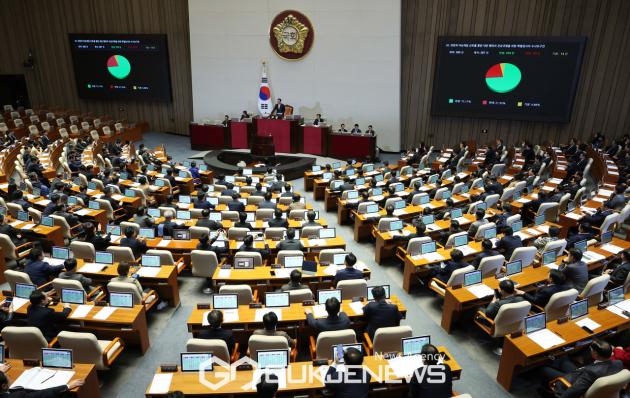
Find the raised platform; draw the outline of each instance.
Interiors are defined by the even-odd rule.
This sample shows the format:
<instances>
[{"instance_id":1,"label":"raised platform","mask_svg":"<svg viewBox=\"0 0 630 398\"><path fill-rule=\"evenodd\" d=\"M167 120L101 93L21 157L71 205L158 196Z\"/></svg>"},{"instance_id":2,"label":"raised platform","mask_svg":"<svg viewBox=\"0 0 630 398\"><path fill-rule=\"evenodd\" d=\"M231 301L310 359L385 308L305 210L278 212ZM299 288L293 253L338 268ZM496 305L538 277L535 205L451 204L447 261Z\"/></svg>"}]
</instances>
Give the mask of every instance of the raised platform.
<instances>
[{"instance_id":1,"label":"raised platform","mask_svg":"<svg viewBox=\"0 0 630 398\"><path fill-rule=\"evenodd\" d=\"M254 173L264 173L268 167L274 167L279 173L283 174L286 180L291 180L301 178L304 172L312 167L316 163L316 158L308 156L294 156L283 154L277 154L274 156L263 159L257 157L253 157L248 150L216 150L210 152L204 156L203 160L215 174L220 174L231 175L235 173L239 170L238 163L242 161L249 165L263 161L268 165L265 167L253 167Z\"/></svg>"}]
</instances>

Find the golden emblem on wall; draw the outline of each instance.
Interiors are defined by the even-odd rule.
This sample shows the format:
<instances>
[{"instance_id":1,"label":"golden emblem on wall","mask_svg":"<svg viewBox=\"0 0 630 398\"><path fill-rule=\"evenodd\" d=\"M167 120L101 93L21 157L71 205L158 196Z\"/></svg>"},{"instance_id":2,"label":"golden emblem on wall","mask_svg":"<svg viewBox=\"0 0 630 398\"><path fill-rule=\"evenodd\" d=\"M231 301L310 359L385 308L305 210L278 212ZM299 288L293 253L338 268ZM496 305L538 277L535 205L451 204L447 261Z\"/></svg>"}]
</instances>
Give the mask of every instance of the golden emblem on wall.
<instances>
[{"instance_id":1,"label":"golden emblem on wall","mask_svg":"<svg viewBox=\"0 0 630 398\"><path fill-rule=\"evenodd\" d=\"M270 32L270 44L277 54L286 59L295 60L301 58L306 55L312 46L314 33L313 28L308 18L299 12L294 10L287 10L277 15L272 22Z\"/></svg>"}]
</instances>

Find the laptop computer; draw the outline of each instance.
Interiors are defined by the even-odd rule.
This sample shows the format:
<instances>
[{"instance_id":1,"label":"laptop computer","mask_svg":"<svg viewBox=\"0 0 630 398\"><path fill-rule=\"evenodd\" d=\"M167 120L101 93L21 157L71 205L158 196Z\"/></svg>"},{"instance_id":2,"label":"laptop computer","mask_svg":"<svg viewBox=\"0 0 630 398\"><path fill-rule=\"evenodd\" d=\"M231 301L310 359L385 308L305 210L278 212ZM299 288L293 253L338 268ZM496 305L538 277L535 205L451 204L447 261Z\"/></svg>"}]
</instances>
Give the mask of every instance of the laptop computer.
<instances>
[{"instance_id":1,"label":"laptop computer","mask_svg":"<svg viewBox=\"0 0 630 398\"><path fill-rule=\"evenodd\" d=\"M506 265L506 276L509 276L521 273L522 271L522 261L521 259L510 262L509 261Z\"/></svg>"},{"instance_id":2,"label":"laptop computer","mask_svg":"<svg viewBox=\"0 0 630 398\"><path fill-rule=\"evenodd\" d=\"M282 307L289 307L290 303L289 297L290 297L288 292L277 292L269 293L269 292L265 294L265 307L271 308Z\"/></svg>"},{"instance_id":3,"label":"laptop computer","mask_svg":"<svg viewBox=\"0 0 630 398\"><path fill-rule=\"evenodd\" d=\"M374 285L372 286L368 286L367 289L367 297L368 301L374 300L373 294L372 293L372 289L378 286L380 286L384 288L385 292L385 297L386 299L390 299L390 285Z\"/></svg>"},{"instance_id":4,"label":"laptop computer","mask_svg":"<svg viewBox=\"0 0 630 398\"><path fill-rule=\"evenodd\" d=\"M219 309L223 310L232 309L238 309L238 295L234 294L214 294L212 298L213 301L212 304L213 309Z\"/></svg>"},{"instance_id":5,"label":"laptop computer","mask_svg":"<svg viewBox=\"0 0 630 398\"><path fill-rule=\"evenodd\" d=\"M575 302L571 304L569 309L570 319L573 320L579 318L588 314L588 299L583 299L585 300L580 300Z\"/></svg>"},{"instance_id":6,"label":"laptop computer","mask_svg":"<svg viewBox=\"0 0 630 398\"><path fill-rule=\"evenodd\" d=\"M337 289L320 289L317 291L317 295L318 299L317 302L320 304L324 304L328 299L333 297L335 298L340 302L342 301L341 290Z\"/></svg>"},{"instance_id":7,"label":"laptop computer","mask_svg":"<svg viewBox=\"0 0 630 398\"><path fill-rule=\"evenodd\" d=\"M465 286L469 286L481 283L482 281L482 272L478 270L474 271L468 272L464 274L464 280L463 285Z\"/></svg>"},{"instance_id":8,"label":"laptop computer","mask_svg":"<svg viewBox=\"0 0 630 398\"><path fill-rule=\"evenodd\" d=\"M254 269L254 258L252 257L235 257L234 260L234 269Z\"/></svg>"},{"instance_id":9,"label":"laptop computer","mask_svg":"<svg viewBox=\"0 0 630 398\"><path fill-rule=\"evenodd\" d=\"M431 340L429 335L421 336L405 338L401 339L402 351L402 356L420 355L423 347L428 344L431 344Z\"/></svg>"},{"instance_id":10,"label":"laptop computer","mask_svg":"<svg viewBox=\"0 0 630 398\"><path fill-rule=\"evenodd\" d=\"M72 350L67 349L42 348L42 367L49 368L73 369L73 357Z\"/></svg>"},{"instance_id":11,"label":"laptop computer","mask_svg":"<svg viewBox=\"0 0 630 398\"><path fill-rule=\"evenodd\" d=\"M213 371L213 360L212 362L213 354L210 352L181 352L180 355L181 372L200 372L203 365L205 371Z\"/></svg>"},{"instance_id":12,"label":"laptop computer","mask_svg":"<svg viewBox=\"0 0 630 398\"><path fill-rule=\"evenodd\" d=\"M113 254L109 252L105 252L97 251L95 255L95 263L107 264L109 265L113 264Z\"/></svg>"},{"instance_id":13,"label":"laptop computer","mask_svg":"<svg viewBox=\"0 0 630 398\"><path fill-rule=\"evenodd\" d=\"M133 297L131 293L113 292L109 292L109 302L111 307L124 308L133 308Z\"/></svg>"},{"instance_id":14,"label":"laptop computer","mask_svg":"<svg viewBox=\"0 0 630 398\"><path fill-rule=\"evenodd\" d=\"M73 289L63 288L61 291L61 300L63 303L76 304L85 304L85 291L77 289Z\"/></svg>"},{"instance_id":15,"label":"laptop computer","mask_svg":"<svg viewBox=\"0 0 630 398\"><path fill-rule=\"evenodd\" d=\"M146 254L141 256L141 265L144 267L160 267L161 265L161 260L159 255L146 255Z\"/></svg>"},{"instance_id":16,"label":"laptop computer","mask_svg":"<svg viewBox=\"0 0 630 398\"><path fill-rule=\"evenodd\" d=\"M280 369L288 367L289 363L289 350L285 349L276 349L274 350L259 350L256 352L257 356L257 361L258 369Z\"/></svg>"},{"instance_id":17,"label":"laptop computer","mask_svg":"<svg viewBox=\"0 0 630 398\"><path fill-rule=\"evenodd\" d=\"M333 360L339 363L344 363L344 355L347 350L351 348L354 348L362 352L362 344L358 343L352 343L350 344L338 344L332 346Z\"/></svg>"},{"instance_id":18,"label":"laptop computer","mask_svg":"<svg viewBox=\"0 0 630 398\"><path fill-rule=\"evenodd\" d=\"M546 315L543 311L542 313L536 314L525 318L525 334L530 334L535 332L546 328Z\"/></svg>"}]
</instances>

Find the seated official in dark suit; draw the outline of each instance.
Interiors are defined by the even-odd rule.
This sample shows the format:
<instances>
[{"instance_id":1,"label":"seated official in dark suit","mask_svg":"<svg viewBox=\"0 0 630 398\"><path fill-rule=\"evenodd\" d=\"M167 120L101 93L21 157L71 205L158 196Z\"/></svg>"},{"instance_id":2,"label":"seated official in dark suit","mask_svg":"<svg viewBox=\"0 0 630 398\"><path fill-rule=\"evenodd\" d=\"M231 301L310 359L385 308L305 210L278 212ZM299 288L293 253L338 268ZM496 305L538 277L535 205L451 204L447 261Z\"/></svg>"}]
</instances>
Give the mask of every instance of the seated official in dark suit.
<instances>
[{"instance_id":1,"label":"seated official in dark suit","mask_svg":"<svg viewBox=\"0 0 630 398\"><path fill-rule=\"evenodd\" d=\"M134 222L138 224L142 228L150 228L154 227L154 222L155 222L153 218L147 214L147 208L144 206L139 206L132 220Z\"/></svg>"},{"instance_id":2,"label":"seated official in dark suit","mask_svg":"<svg viewBox=\"0 0 630 398\"><path fill-rule=\"evenodd\" d=\"M525 293L517 290L517 294L522 294L525 299L533 304L543 307L547 305L550 299L554 294L571 289L571 285L567 283L566 278L562 271L551 269L549 275L547 282L547 286L541 288L531 293L529 292Z\"/></svg>"},{"instance_id":3,"label":"seated official in dark suit","mask_svg":"<svg viewBox=\"0 0 630 398\"><path fill-rule=\"evenodd\" d=\"M246 235L241 246L237 251L241 251L254 252L260 253L264 261L266 256L270 255L269 245L265 242L265 247L261 249L254 247L254 238L250 235Z\"/></svg>"},{"instance_id":4,"label":"seated official in dark suit","mask_svg":"<svg viewBox=\"0 0 630 398\"><path fill-rule=\"evenodd\" d=\"M588 266L582 259L582 252L579 250L574 248L569 250L569 254L562 262L558 269L562 271L565 276L568 283L573 284L571 285L581 293L588 282Z\"/></svg>"},{"instance_id":5,"label":"seated official in dark suit","mask_svg":"<svg viewBox=\"0 0 630 398\"><path fill-rule=\"evenodd\" d=\"M200 191L197 195L197 197L193 204L194 208L199 209L214 209L214 206L206 199L206 195L205 193Z\"/></svg>"},{"instance_id":6,"label":"seated official in dark suit","mask_svg":"<svg viewBox=\"0 0 630 398\"><path fill-rule=\"evenodd\" d=\"M588 215L584 217L580 220L580 223L590 223L591 227L595 227L600 228L603 222L607 216L614 213L611 207L609 202L604 202L603 206L597 209L595 213L589 216Z\"/></svg>"},{"instance_id":7,"label":"seated official in dark suit","mask_svg":"<svg viewBox=\"0 0 630 398\"><path fill-rule=\"evenodd\" d=\"M270 219L268 222L269 227L282 228L288 228L289 226L287 219L282 217L283 213L281 209L277 208L274 211L274 218Z\"/></svg>"},{"instance_id":8,"label":"seated official in dark suit","mask_svg":"<svg viewBox=\"0 0 630 398\"><path fill-rule=\"evenodd\" d=\"M567 242L566 249L570 249L574 247L575 243L585 240L589 240L594 238L594 234L589 231L591 231L591 227L589 223L580 223L578 227L578 232L573 234L569 235L566 240Z\"/></svg>"},{"instance_id":9,"label":"seated official in dark suit","mask_svg":"<svg viewBox=\"0 0 630 398\"><path fill-rule=\"evenodd\" d=\"M249 230L253 229L250 223L246 221L247 217L247 213L243 211L239 212L239 221L235 222L232 227L240 228L244 228Z\"/></svg>"},{"instance_id":10,"label":"seated official in dark suit","mask_svg":"<svg viewBox=\"0 0 630 398\"><path fill-rule=\"evenodd\" d=\"M124 231L125 237L120 240L120 247L129 247L132 251L135 258L140 257L147 249L146 241L142 238L137 238L137 232L133 227L127 226Z\"/></svg>"},{"instance_id":11,"label":"seated official in dark suit","mask_svg":"<svg viewBox=\"0 0 630 398\"><path fill-rule=\"evenodd\" d=\"M195 225L199 227L204 227L208 228L212 231L215 231L223 228L222 224L219 222L214 220L210 220L209 218L210 212L208 209L204 209L203 211L202 209L201 215L198 219Z\"/></svg>"},{"instance_id":12,"label":"seated official in dark suit","mask_svg":"<svg viewBox=\"0 0 630 398\"><path fill-rule=\"evenodd\" d=\"M334 398L367 398L368 396L371 375L361 366L363 362L363 355L361 351L351 346L343 355L346 369L341 376L340 373L334 365L329 368L324 380L326 388L333 392Z\"/></svg>"},{"instance_id":13,"label":"seated official in dark suit","mask_svg":"<svg viewBox=\"0 0 630 398\"><path fill-rule=\"evenodd\" d=\"M341 304L337 298L331 297L326 300L325 305L326 311L329 315L325 318L321 318L315 319L313 314L309 308L305 310L309 327L315 330L317 335L320 332L341 330L350 328L351 322L347 315L340 311Z\"/></svg>"},{"instance_id":14,"label":"seated official in dark suit","mask_svg":"<svg viewBox=\"0 0 630 398\"><path fill-rule=\"evenodd\" d=\"M450 278L452 274L455 270L467 267L469 264L464 261L464 257L462 251L458 249L454 249L450 251L451 260L447 262L442 269L439 265L435 271L435 277L446 284Z\"/></svg>"},{"instance_id":15,"label":"seated official in dark suit","mask_svg":"<svg viewBox=\"0 0 630 398\"><path fill-rule=\"evenodd\" d=\"M46 308L50 301L49 297L40 291L36 290L31 293L30 298L30 302L31 304L27 311L27 321L30 326L38 327L48 342L54 339L62 329L60 324L68 317L72 310L69 304L65 302L63 312L56 312L53 308Z\"/></svg>"},{"instance_id":16,"label":"seated official in dark suit","mask_svg":"<svg viewBox=\"0 0 630 398\"><path fill-rule=\"evenodd\" d=\"M476 221L473 222L470 226L468 230L468 235L470 238L474 238L476 234L479 227L489 222L485 218L485 210L481 209L477 209L475 213Z\"/></svg>"},{"instance_id":17,"label":"seated official in dark suit","mask_svg":"<svg viewBox=\"0 0 630 398\"><path fill-rule=\"evenodd\" d=\"M271 116L278 119L283 119L285 114L285 106L282 102L281 98L278 98L271 113Z\"/></svg>"},{"instance_id":18,"label":"seated official in dark suit","mask_svg":"<svg viewBox=\"0 0 630 398\"><path fill-rule=\"evenodd\" d=\"M284 240L278 243L276 247L278 251L285 250L297 250L304 251L304 247L300 239L295 239L296 232L294 228L290 228L286 231L287 239Z\"/></svg>"},{"instance_id":19,"label":"seated official in dark suit","mask_svg":"<svg viewBox=\"0 0 630 398\"><path fill-rule=\"evenodd\" d=\"M295 290L308 289L309 286L301 283L302 275L301 271L297 269L293 269L290 274L290 281L286 284L282 285L279 290L285 292Z\"/></svg>"},{"instance_id":20,"label":"seated official in dark suit","mask_svg":"<svg viewBox=\"0 0 630 398\"><path fill-rule=\"evenodd\" d=\"M624 193L626 189L625 185L621 184L617 184L615 188L615 193L612 198L607 201L608 208L616 210L621 210L625 205L627 201L625 197Z\"/></svg>"},{"instance_id":21,"label":"seated official in dark suit","mask_svg":"<svg viewBox=\"0 0 630 398\"><path fill-rule=\"evenodd\" d=\"M258 204L258 209L262 209L266 208L275 209L277 204L271 201L272 197L272 193L268 191L269 192L266 192L264 196L264 200Z\"/></svg>"},{"instance_id":22,"label":"seated official in dark suit","mask_svg":"<svg viewBox=\"0 0 630 398\"><path fill-rule=\"evenodd\" d=\"M262 317L264 329L258 329L254 330L253 335L278 336L284 337L287 340L289 347L295 347L296 343L285 331L278 331L277 328L278 318L275 312L268 312Z\"/></svg>"},{"instance_id":23,"label":"seated official in dark suit","mask_svg":"<svg viewBox=\"0 0 630 398\"><path fill-rule=\"evenodd\" d=\"M238 200L239 199L239 195L238 193L234 193L231 195L232 199L231 201L227 203L228 210L232 211L245 212L246 206L245 208L245 204Z\"/></svg>"},{"instance_id":24,"label":"seated official in dark suit","mask_svg":"<svg viewBox=\"0 0 630 398\"><path fill-rule=\"evenodd\" d=\"M495 256L501 254L497 251L492 249L493 245L489 239L484 239L482 242L482 252L476 254L472 264L477 268L478 268L484 258L489 257Z\"/></svg>"},{"instance_id":25,"label":"seated official in dark suit","mask_svg":"<svg viewBox=\"0 0 630 398\"><path fill-rule=\"evenodd\" d=\"M20 231L11 225L5 222L5 216L0 213L0 233L7 235L14 244L14 245L18 246L25 243L25 239L22 238Z\"/></svg>"},{"instance_id":26,"label":"seated official in dark suit","mask_svg":"<svg viewBox=\"0 0 630 398\"><path fill-rule=\"evenodd\" d=\"M64 261L64 267L65 271L59 274L58 278L62 279L79 281L82 285L84 290L88 293L91 289L92 279L89 278L80 273L76 273L77 264L77 260L74 258L69 258Z\"/></svg>"},{"instance_id":27,"label":"seated official in dark suit","mask_svg":"<svg viewBox=\"0 0 630 398\"><path fill-rule=\"evenodd\" d=\"M523 301L524 299L522 296L518 295L515 289L513 280L505 279L507 280L502 280L499 284L499 295L495 294L495 295L492 301L485 310L485 314L488 318L493 319L495 318L499 311L500 307L506 304L517 303Z\"/></svg>"},{"instance_id":28,"label":"seated official in dark suit","mask_svg":"<svg viewBox=\"0 0 630 398\"><path fill-rule=\"evenodd\" d=\"M51 277L56 277L63 269L63 265L52 265L45 261L42 250L36 247L31 250L28 256L30 260L24 268L24 272L27 273L33 283L37 286L43 285L49 281Z\"/></svg>"},{"instance_id":29,"label":"seated official in dark suit","mask_svg":"<svg viewBox=\"0 0 630 398\"><path fill-rule=\"evenodd\" d=\"M434 398L450 398L452 395L452 373L449 364L439 364L442 355L435 346L428 344L422 347L421 352L422 361L424 365L416 370L412 376L409 385L409 398L423 398L427 397ZM430 371L423 369L423 367L430 367Z\"/></svg>"},{"instance_id":30,"label":"seated official in dark suit","mask_svg":"<svg viewBox=\"0 0 630 398\"><path fill-rule=\"evenodd\" d=\"M183 224L180 224L173 221L175 215L174 211L168 210L164 212L164 222L158 225L157 229L158 233L158 236L163 236L172 237L175 229L184 229L188 228Z\"/></svg>"},{"instance_id":31,"label":"seated official in dark suit","mask_svg":"<svg viewBox=\"0 0 630 398\"><path fill-rule=\"evenodd\" d=\"M382 327L386 327L399 326L402 315L395 304L388 303L386 299L386 294L385 289L381 286L376 286L372 289L372 293L374 300L363 307L363 317L366 322L366 331L372 340L376 331L376 330Z\"/></svg>"},{"instance_id":32,"label":"seated official in dark suit","mask_svg":"<svg viewBox=\"0 0 630 398\"><path fill-rule=\"evenodd\" d=\"M364 279L363 272L353 267L357 261L356 257L353 253L348 253L345 258L345 268L340 270L336 272L333 283L336 286L338 282L343 280Z\"/></svg>"},{"instance_id":33,"label":"seated official in dark suit","mask_svg":"<svg viewBox=\"0 0 630 398\"><path fill-rule=\"evenodd\" d=\"M324 122L324 119L323 119L321 114L318 113L313 121L313 125L315 126L319 126L320 124Z\"/></svg>"},{"instance_id":34,"label":"seated official in dark suit","mask_svg":"<svg viewBox=\"0 0 630 398\"><path fill-rule=\"evenodd\" d=\"M573 364L568 356L563 356L559 359L557 359L549 366L545 366L541 371L543 384L539 390L545 396L554 396L562 398L576 398L583 397L586 392L593 384L599 378L612 375L619 372L623 369L623 365L621 361L612 359L613 350L611 345L604 340L594 339L590 346L590 351L593 363L584 366L579 368ZM550 381L560 376L572 385L568 388L561 383L556 383L553 387L553 391L548 391L548 385Z\"/></svg>"},{"instance_id":35,"label":"seated official in dark suit","mask_svg":"<svg viewBox=\"0 0 630 398\"><path fill-rule=\"evenodd\" d=\"M515 249L523 246L522 239L518 236L513 236L513 230L510 226L506 226L503 230L504 236L497 242L496 247L498 250L502 251L507 261L509 261L513 252Z\"/></svg>"},{"instance_id":36,"label":"seated official in dark suit","mask_svg":"<svg viewBox=\"0 0 630 398\"><path fill-rule=\"evenodd\" d=\"M604 271L605 273L610 275L611 282L618 284L624 284L627 277L630 272L630 250L626 250L621 253L621 263L616 266L612 266Z\"/></svg>"},{"instance_id":37,"label":"seated official in dark suit","mask_svg":"<svg viewBox=\"0 0 630 398\"><path fill-rule=\"evenodd\" d=\"M221 327L223 320L223 315L221 311L217 310L212 310L207 316L208 326L203 329L199 332L198 338L205 339L216 339L223 340L226 344L230 353L233 351L235 344L233 333L231 330L224 329Z\"/></svg>"}]
</instances>

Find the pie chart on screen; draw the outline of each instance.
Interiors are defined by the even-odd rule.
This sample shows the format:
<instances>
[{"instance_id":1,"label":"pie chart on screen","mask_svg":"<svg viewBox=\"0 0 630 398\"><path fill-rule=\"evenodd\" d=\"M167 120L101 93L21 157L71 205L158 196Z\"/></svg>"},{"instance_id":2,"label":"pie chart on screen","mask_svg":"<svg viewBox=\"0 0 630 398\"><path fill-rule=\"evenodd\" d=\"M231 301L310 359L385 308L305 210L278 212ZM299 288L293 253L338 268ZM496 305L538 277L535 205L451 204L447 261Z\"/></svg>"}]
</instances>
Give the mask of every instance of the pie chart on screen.
<instances>
[{"instance_id":1,"label":"pie chart on screen","mask_svg":"<svg viewBox=\"0 0 630 398\"><path fill-rule=\"evenodd\" d=\"M113 55L107 59L107 66L109 73L113 76L118 79L122 79L126 78L129 74L131 70L131 66L128 60L124 56L120 55Z\"/></svg>"},{"instance_id":2,"label":"pie chart on screen","mask_svg":"<svg viewBox=\"0 0 630 398\"><path fill-rule=\"evenodd\" d=\"M489 89L497 93L506 93L515 89L520 83L522 75L520 70L516 65L508 63L500 63L492 66L487 70L485 77L486 83Z\"/></svg>"}]
</instances>

